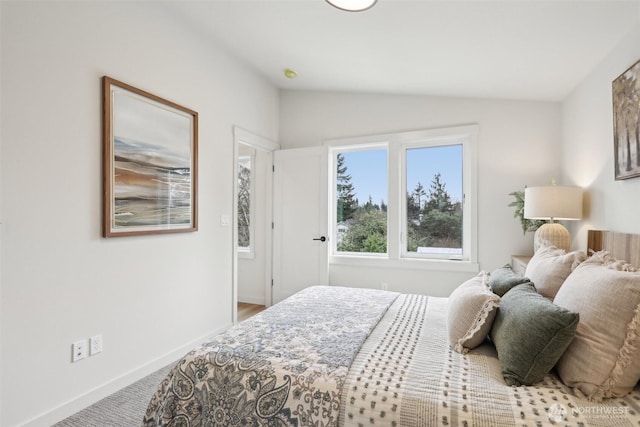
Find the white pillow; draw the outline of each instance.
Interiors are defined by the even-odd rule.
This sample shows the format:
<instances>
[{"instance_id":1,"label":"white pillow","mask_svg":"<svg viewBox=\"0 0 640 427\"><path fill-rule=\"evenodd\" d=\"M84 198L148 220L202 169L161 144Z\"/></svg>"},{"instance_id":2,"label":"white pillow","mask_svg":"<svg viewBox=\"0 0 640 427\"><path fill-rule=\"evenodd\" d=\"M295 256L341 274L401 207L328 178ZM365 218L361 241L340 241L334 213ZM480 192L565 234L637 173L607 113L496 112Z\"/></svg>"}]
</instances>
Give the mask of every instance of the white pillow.
<instances>
[{"instance_id":1,"label":"white pillow","mask_svg":"<svg viewBox=\"0 0 640 427\"><path fill-rule=\"evenodd\" d=\"M574 339L556 365L559 377L568 386L574 388L577 394L594 401L606 398L623 396L632 390L640 378L640 272L624 271L633 269L626 264L617 261L604 252L599 252L578 266L566 280L556 296L554 303L559 306L580 313L580 318Z\"/></svg>"},{"instance_id":2,"label":"white pillow","mask_svg":"<svg viewBox=\"0 0 640 427\"><path fill-rule=\"evenodd\" d=\"M578 264L586 259L586 254L582 251L567 252L554 246L541 246L535 253L529 262L524 275L532 281L537 291L545 297L552 301L561 287L565 280Z\"/></svg>"},{"instance_id":3,"label":"white pillow","mask_svg":"<svg viewBox=\"0 0 640 427\"><path fill-rule=\"evenodd\" d=\"M501 298L490 290L486 273L482 272L480 274L457 287L448 298L447 321L447 327L450 342L456 352L465 353L483 343L491 329Z\"/></svg>"}]
</instances>

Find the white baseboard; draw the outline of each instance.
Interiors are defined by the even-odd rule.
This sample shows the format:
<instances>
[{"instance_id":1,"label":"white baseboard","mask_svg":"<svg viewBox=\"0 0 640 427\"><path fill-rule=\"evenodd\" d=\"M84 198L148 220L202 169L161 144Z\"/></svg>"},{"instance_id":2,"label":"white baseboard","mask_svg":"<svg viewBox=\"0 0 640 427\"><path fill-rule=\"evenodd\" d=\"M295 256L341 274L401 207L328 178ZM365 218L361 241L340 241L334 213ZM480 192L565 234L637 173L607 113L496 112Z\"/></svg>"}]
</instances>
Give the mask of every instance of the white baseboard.
<instances>
[{"instance_id":1,"label":"white baseboard","mask_svg":"<svg viewBox=\"0 0 640 427\"><path fill-rule=\"evenodd\" d=\"M246 296L238 295L238 302L245 303L260 305L265 305L265 301L264 297Z\"/></svg>"},{"instance_id":2,"label":"white baseboard","mask_svg":"<svg viewBox=\"0 0 640 427\"><path fill-rule=\"evenodd\" d=\"M139 380L161 368L179 359L192 349L205 342L228 329L233 324L230 324L216 330L212 331L161 356L100 385L56 407L19 425L26 427L48 427L68 417L119 390Z\"/></svg>"}]
</instances>

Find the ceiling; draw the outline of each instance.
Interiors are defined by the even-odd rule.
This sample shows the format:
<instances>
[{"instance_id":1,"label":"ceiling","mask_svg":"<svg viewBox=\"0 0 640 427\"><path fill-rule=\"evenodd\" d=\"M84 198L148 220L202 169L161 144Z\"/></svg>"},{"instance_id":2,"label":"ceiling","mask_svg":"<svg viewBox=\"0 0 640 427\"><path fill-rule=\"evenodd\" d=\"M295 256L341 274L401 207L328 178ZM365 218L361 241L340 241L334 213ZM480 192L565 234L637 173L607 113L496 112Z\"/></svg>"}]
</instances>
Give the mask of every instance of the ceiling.
<instances>
[{"instance_id":1,"label":"ceiling","mask_svg":"<svg viewBox=\"0 0 640 427\"><path fill-rule=\"evenodd\" d=\"M322 0L235 0L229 1L210 0L206 1L172 1L165 3L171 13L213 43L256 70L280 89L432 95L552 101L562 101L640 20L640 0L615 1L543 0L462 1L456 0L381 0L370 10L363 12L345 12L334 8ZM297 79L286 79L282 73L288 67L298 73Z\"/></svg>"}]
</instances>

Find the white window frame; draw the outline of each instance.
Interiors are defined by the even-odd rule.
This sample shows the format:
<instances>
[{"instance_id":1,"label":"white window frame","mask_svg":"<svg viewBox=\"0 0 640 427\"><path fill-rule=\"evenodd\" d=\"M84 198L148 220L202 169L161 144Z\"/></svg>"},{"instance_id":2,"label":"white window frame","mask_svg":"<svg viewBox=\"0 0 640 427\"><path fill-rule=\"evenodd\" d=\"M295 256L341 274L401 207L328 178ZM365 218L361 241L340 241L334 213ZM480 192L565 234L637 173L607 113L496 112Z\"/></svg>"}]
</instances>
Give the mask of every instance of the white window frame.
<instances>
[{"instance_id":1,"label":"white window frame","mask_svg":"<svg viewBox=\"0 0 640 427\"><path fill-rule=\"evenodd\" d=\"M470 144L468 138L450 137L446 137L439 138L433 138L426 141L417 141L409 143L404 143L400 145L401 173L401 192L406 196L401 199L401 234L401 258L434 259L465 260L470 260L470 248L471 244L470 233L464 232L471 226L469 215L466 215L468 186L465 163L468 163ZM463 177L462 190L463 190L461 203L463 207L462 240L462 247L463 251L462 255L454 255L431 253L424 253L412 252L407 250L407 238L409 225L407 216L407 199L406 195L409 191L407 184L407 151L411 149L443 147L444 146L455 146L462 145L462 173Z\"/></svg>"},{"instance_id":2,"label":"white window frame","mask_svg":"<svg viewBox=\"0 0 640 427\"><path fill-rule=\"evenodd\" d=\"M370 136L328 140L324 143L329 149L329 218L330 236L336 236L336 152L387 147L388 194L387 209L387 254L351 253L337 252L336 241L332 242L329 260L330 264L427 269L451 271L478 271L478 217L477 152L479 128L476 124ZM448 145L462 144L463 154L463 249L463 255L454 259L447 259L429 254L410 253L406 249L405 237L407 233L406 207L406 150L412 148Z\"/></svg>"},{"instance_id":3,"label":"white window frame","mask_svg":"<svg viewBox=\"0 0 640 427\"><path fill-rule=\"evenodd\" d=\"M336 159L338 153L365 151L374 150L381 150L383 149L387 151L387 178L389 175L389 146L387 142L373 142L371 143L336 145L330 147L329 151L330 155L329 164L331 187L330 195L331 199L329 204L331 210L328 216L331 222L329 229L332 237L337 236L337 211L336 207L337 193L337 163ZM389 220L387 211L387 253L355 252L337 251L337 239L334 238L330 239L331 245L331 254L335 256L363 257L382 258L388 258L389 248ZM389 198L389 184L388 187L387 197Z\"/></svg>"}]
</instances>

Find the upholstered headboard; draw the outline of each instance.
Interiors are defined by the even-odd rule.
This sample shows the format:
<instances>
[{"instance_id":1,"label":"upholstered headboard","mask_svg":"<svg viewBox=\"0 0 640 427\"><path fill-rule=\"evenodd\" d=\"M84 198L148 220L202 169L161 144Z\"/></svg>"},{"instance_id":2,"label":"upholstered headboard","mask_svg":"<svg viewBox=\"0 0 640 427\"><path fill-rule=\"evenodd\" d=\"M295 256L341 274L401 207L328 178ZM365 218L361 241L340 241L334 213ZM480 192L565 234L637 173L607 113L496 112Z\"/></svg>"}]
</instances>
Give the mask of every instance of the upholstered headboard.
<instances>
[{"instance_id":1,"label":"upholstered headboard","mask_svg":"<svg viewBox=\"0 0 640 427\"><path fill-rule=\"evenodd\" d=\"M640 234L632 234L598 230L588 230L588 249L596 251L603 250L609 251L610 255L620 260L624 260L637 267L640 267Z\"/></svg>"}]
</instances>

